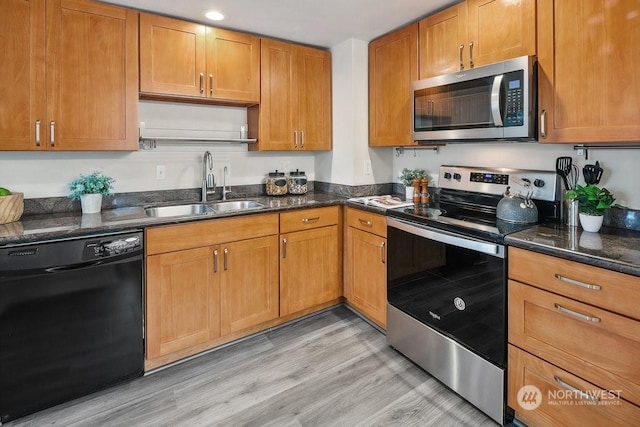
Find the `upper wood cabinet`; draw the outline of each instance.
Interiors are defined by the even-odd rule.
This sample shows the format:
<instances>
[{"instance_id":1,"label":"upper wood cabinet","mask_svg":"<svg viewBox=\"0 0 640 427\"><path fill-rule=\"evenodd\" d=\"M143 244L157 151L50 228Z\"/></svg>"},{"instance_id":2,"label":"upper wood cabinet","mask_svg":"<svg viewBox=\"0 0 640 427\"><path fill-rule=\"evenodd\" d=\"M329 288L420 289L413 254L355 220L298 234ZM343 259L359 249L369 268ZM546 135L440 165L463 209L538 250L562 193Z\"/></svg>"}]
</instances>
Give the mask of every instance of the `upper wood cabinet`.
<instances>
[{"instance_id":1,"label":"upper wood cabinet","mask_svg":"<svg viewBox=\"0 0 640 427\"><path fill-rule=\"evenodd\" d=\"M331 150L332 146L331 137L331 57L328 51L262 38L261 47L261 94L259 106L250 107L248 113L249 137L258 139L257 144L251 144L248 149L261 151L276 150L284 151L299 150Z\"/></svg>"},{"instance_id":2,"label":"upper wood cabinet","mask_svg":"<svg viewBox=\"0 0 640 427\"><path fill-rule=\"evenodd\" d=\"M536 29L535 0L467 0L420 21L420 79L484 65L520 56L536 54Z\"/></svg>"},{"instance_id":3,"label":"upper wood cabinet","mask_svg":"<svg viewBox=\"0 0 640 427\"><path fill-rule=\"evenodd\" d=\"M86 0L9 0L2 2L0 17L0 37L5 40L0 68L0 89L3 94L0 110L0 150L137 150L138 66L138 24L136 12L126 9Z\"/></svg>"},{"instance_id":4,"label":"upper wood cabinet","mask_svg":"<svg viewBox=\"0 0 640 427\"><path fill-rule=\"evenodd\" d=\"M386 35L373 41L369 44L369 146L399 146L414 145L411 134L411 82L418 79L418 24L416 23Z\"/></svg>"},{"instance_id":5,"label":"upper wood cabinet","mask_svg":"<svg viewBox=\"0 0 640 427\"><path fill-rule=\"evenodd\" d=\"M179 98L192 98L197 101L208 101L235 104L253 104L260 101L260 38L245 34L209 27L203 25L166 17L143 13L140 16L140 91L142 97Z\"/></svg>"},{"instance_id":6,"label":"upper wood cabinet","mask_svg":"<svg viewBox=\"0 0 640 427\"><path fill-rule=\"evenodd\" d=\"M587 0L576 2L538 0L538 20L539 106L540 118L539 141L559 143L620 142L640 142L640 81L637 68L640 63L640 6L637 1L628 0L613 2L602 0Z\"/></svg>"}]
</instances>

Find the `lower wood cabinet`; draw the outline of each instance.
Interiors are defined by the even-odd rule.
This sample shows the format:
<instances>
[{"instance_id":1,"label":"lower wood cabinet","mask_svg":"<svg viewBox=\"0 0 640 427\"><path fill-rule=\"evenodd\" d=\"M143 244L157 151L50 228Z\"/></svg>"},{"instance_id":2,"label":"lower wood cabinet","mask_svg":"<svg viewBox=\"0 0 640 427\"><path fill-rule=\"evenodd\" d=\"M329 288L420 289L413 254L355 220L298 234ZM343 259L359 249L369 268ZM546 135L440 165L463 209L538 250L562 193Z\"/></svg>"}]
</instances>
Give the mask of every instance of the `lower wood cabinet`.
<instances>
[{"instance_id":1,"label":"lower wood cabinet","mask_svg":"<svg viewBox=\"0 0 640 427\"><path fill-rule=\"evenodd\" d=\"M345 270L346 268L346 283L345 294L348 303L368 318L383 328L386 328L386 280L387 276L386 265L386 221L384 216L374 214L357 209L347 208L346 219L347 225Z\"/></svg>"},{"instance_id":2,"label":"lower wood cabinet","mask_svg":"<svg viewBox=\"0 0 640 427\"><path fill-rule=\"evenodd\" d=\"M282 213L280 217L281 228L280 243L280 315L285 316L339 299L342 294L341 276L340 227L340 211L338 206L324 208L308 209Z\"/></svg>"}]
</instances>

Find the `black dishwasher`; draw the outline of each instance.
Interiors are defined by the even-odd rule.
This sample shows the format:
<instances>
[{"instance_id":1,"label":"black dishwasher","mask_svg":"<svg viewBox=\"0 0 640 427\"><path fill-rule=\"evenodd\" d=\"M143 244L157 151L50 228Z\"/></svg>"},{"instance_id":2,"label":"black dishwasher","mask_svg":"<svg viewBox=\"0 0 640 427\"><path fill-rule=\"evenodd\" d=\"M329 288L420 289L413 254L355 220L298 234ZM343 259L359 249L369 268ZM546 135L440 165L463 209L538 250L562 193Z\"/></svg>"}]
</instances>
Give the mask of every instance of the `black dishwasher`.
<instances>
[{"instance_id":1,"label":"black dishwasher","mask_svg":"<svg viewBox=\"0 0 640 427\"><path fill-rule=\"evenodd\" d=\"M126 379L143 374L143 233L137 230L131 232L0 248L0 423L5 422L92 392Z\"/></svg>"}]
</instances>

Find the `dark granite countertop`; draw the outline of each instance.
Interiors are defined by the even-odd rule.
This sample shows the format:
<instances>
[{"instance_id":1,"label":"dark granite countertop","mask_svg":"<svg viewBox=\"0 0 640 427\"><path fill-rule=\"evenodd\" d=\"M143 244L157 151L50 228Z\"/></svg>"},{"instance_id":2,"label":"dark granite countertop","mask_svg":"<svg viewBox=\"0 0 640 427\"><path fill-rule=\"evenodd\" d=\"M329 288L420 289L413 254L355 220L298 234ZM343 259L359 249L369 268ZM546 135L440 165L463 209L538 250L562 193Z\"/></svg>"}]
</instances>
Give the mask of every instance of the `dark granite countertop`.
<instances>
[{"instance_id":1,"label":"dark granite countertop","mask_svg":"<svg viewBox=\"0 0 640 427\"><path fill-rule=\"evenodd\" d=\"M579 227L570 227L563 225L539 225L534 227L508 235L505 240L508 245L538 252L619 272L640 276L640 231L611 227L602 227L598 233L585 232Z\"/></svg>"},{"instance_id":2,"label":"dark granite countertop","mask_svg":"<svg viewBox=\"0 0 640 427\"><path fill-rule=\"evenodd\" d=\"M172 224L245 215L250 215L294 209L319 207L343 204L345 197L320 193L308 193L300 196L287 195L278 197L259 196L242 198L258 201L264 204L265 208L253 210L231 212L220 214L206 214L175 217L148 217L145 212L145 206L122 207L114 209L103 209L100 213L84 215L77 212L23 216L20 221L0 225L0 246L6 246L79 237L91 235L112 233L152 226ZM163 207L172 203L162 203ZM186 202L177 202L173 204L181 204Z\"/></svg>"}]
</instances>

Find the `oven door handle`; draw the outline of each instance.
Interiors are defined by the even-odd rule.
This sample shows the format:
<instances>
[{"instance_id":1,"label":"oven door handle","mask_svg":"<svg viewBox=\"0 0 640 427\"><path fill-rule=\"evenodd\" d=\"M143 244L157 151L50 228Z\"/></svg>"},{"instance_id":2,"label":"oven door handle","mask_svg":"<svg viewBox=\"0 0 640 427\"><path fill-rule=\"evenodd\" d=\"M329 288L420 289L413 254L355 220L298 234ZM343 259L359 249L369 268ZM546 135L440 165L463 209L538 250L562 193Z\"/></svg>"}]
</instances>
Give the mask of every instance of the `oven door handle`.
<instances>
[{"instance_id":1,"label":"oven door handle","mask_svg":"<svg viewBox=\"0 0 640 427\"><path fill-rule=\"evenodd\" d=\"M504 246L502 245L479 241L474 239L454 235L414 225L410 223L393 218L387 217L387 225L394 228L435 241L483 253L501 258L504 258Z\"/></svg>"}]
</instances>

